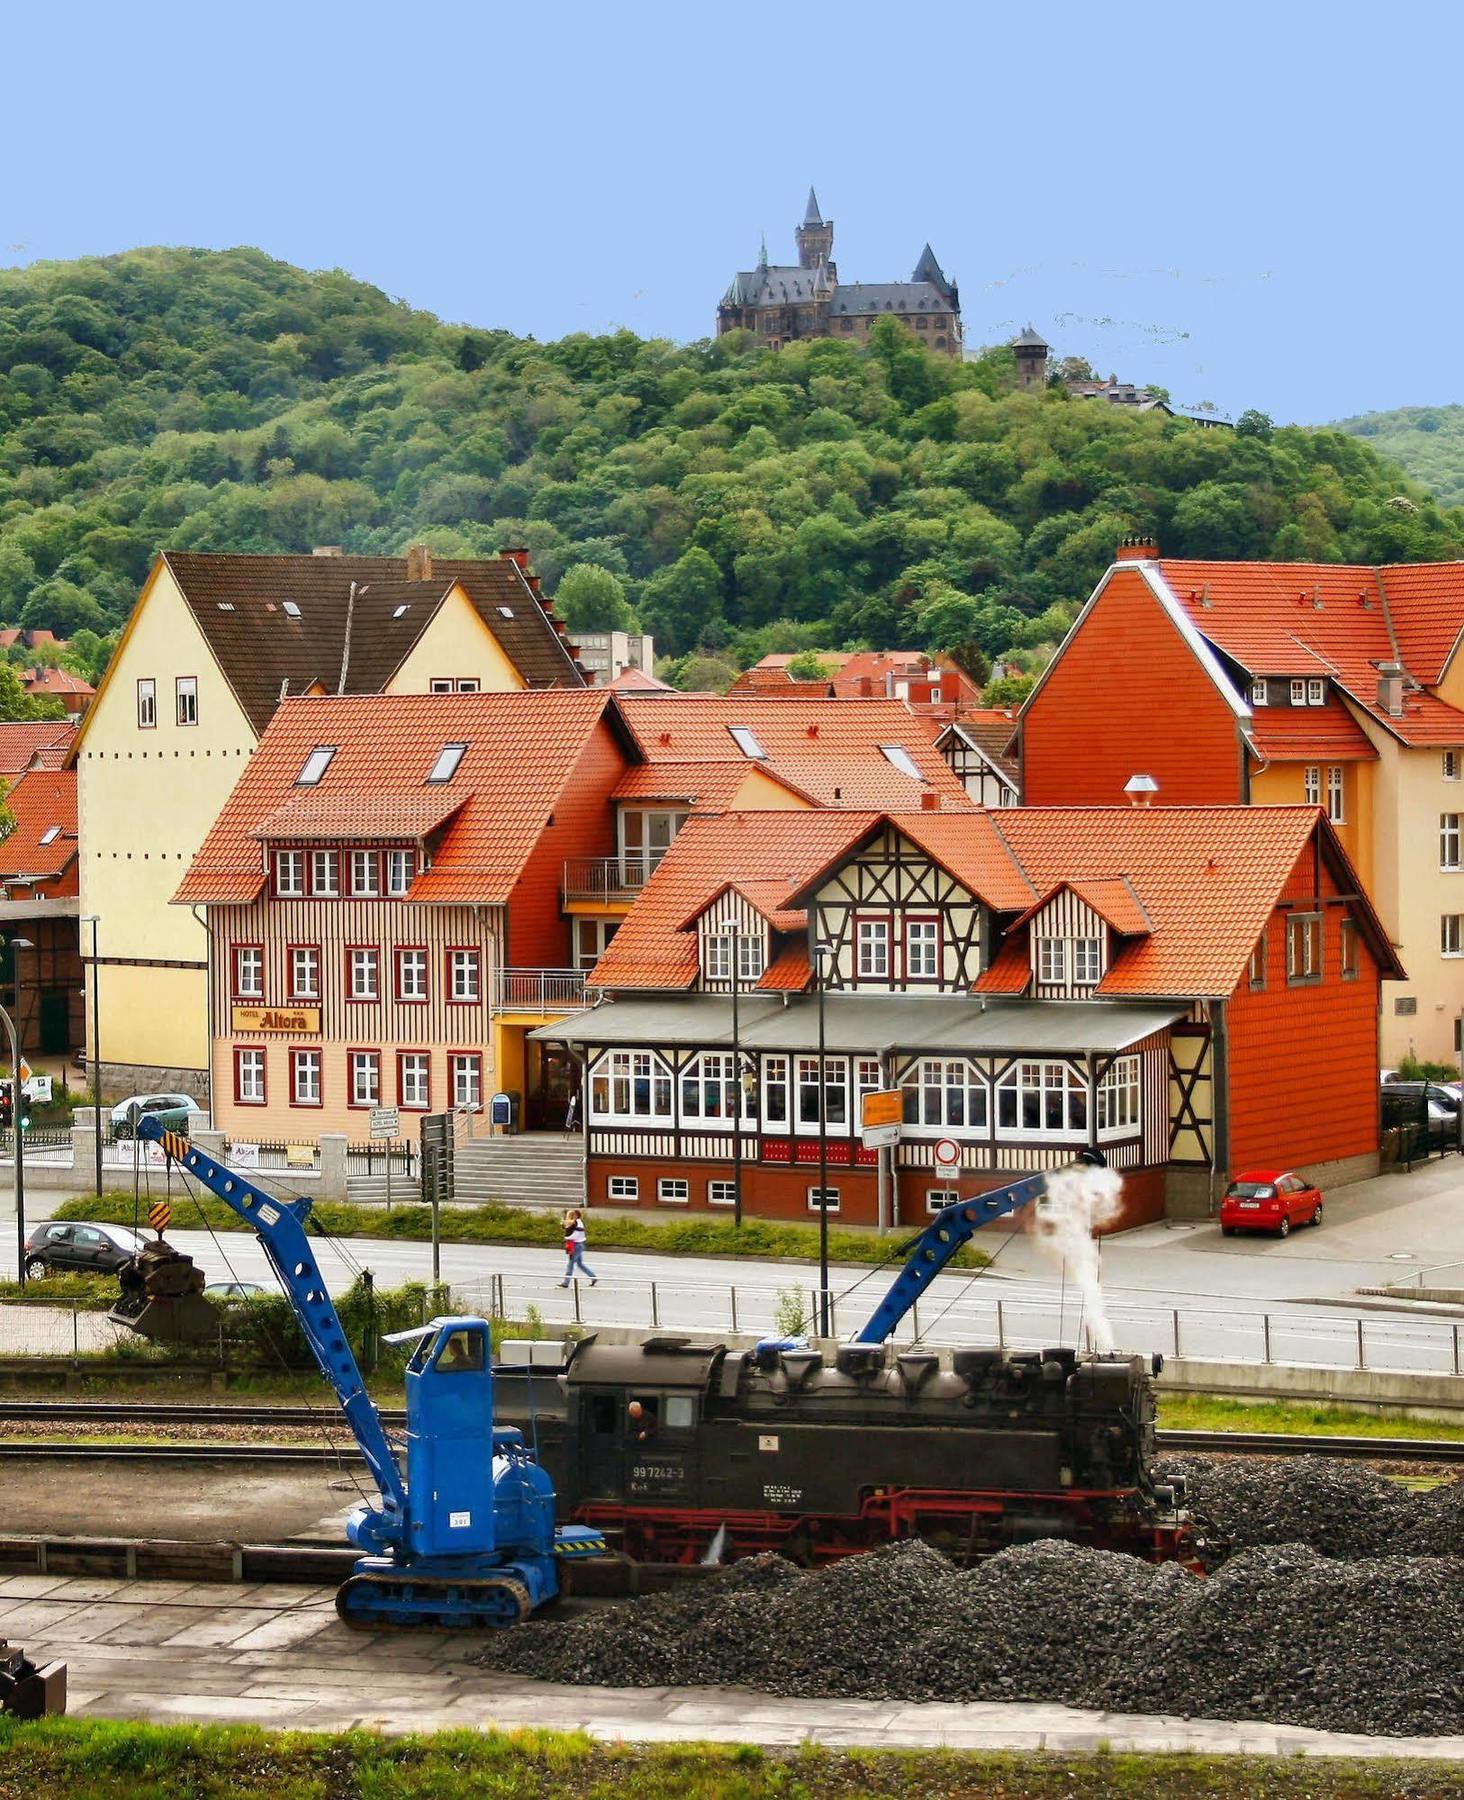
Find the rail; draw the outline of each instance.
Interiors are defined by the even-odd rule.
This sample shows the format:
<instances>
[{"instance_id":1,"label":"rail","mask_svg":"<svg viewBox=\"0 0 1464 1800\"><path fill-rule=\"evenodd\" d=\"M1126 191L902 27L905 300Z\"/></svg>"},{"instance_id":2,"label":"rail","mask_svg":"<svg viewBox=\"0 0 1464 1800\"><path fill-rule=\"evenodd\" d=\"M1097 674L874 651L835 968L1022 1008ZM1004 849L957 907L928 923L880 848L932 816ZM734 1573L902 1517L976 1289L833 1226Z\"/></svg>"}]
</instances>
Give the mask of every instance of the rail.
<instances>
[{"instance_id":1,"label":"rail","mask_svg":"<svg viewBox=\"0 0 1464 1800\"><path fill-rule=\"evenodd\" d=\"M664 852L649 852L642 858L618 857L568 858L563 865L562 894L565 902L606 903L632 902L639 894Z\"/></svg>"},{"instance_id":2,"label":"rail","mask_svg":"<svg viewBox=\"0 0 1464 1800\"><path fill-rule=\"evenodd\" d=\"M585 970L558 968L506 967L495 970L493 1010L561 1015L584 1007Z\"/></svg>"}]
</instances>

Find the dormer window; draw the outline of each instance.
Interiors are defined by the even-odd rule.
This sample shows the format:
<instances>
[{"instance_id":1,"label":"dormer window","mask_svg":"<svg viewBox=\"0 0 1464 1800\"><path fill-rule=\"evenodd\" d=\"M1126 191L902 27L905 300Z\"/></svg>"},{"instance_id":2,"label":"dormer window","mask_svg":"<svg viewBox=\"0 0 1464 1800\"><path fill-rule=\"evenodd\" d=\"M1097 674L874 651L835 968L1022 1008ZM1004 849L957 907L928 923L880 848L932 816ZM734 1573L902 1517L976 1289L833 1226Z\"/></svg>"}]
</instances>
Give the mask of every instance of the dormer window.
<instances>
[{"instance_id":1,"label":"dormer window","mask_svg":"<svg viewBox=\"0 0 1464 1800\"><path fill-rule=\"evenodd\" d=\"M1325 704L1326 688L1324 679L1309 679L1307 683L1307 704L1311 706L1320 706Z\"/></svg>"},{"instance_id":2,"label":"dormer window","mask_svg":"<svg viewBox=\"0 0 1464 1800\"><path fill-rule=\"evenodd\" d=\"M752 730L744 726L728 726L729 732L737 746L747 758L757 760L768 760L768 754Z\"/></svg>"},{"instance_id":3,"label":"dormer window","mask_svg":"<svg viewBox=\"0 0 1464 1800\"><path fill-rule=\"evenodd\" d=\"M455 743L444 746L427 777L427 781L434 784L447 782L453 777L467 748L465 743Z\"/></svg>"},{"instance_id":4,"label":"dormer window","mask_svg":"<svg viewBox=\"0 0 1464 1800\"><path fill-rule=\"evenodd\" d=\"M1073 980L1075 984L1096 985L1101 973L1101 939L1084 937L1072 940Z\"/></svg>"},{"instance_id":5,"label":"dormer window","mask_svg":"<svg viewBox=\"0 0 1464 1800\"><path fill-rule=\"evenodd\" d=\"M1066 962L1066 942L1060 938L1044 937L1038 939L1038 967L1039 979L1044 983L1061 983L1065 980Z\"/></svg>"},{"instance_id":6,"label":"dormer window","mask_svg":"<svg viewBox=\"0 0 1464 1800\"><path fill-rule=\"evenodd\" d=\"M719 933L713 932L707 935L705 942L705 964L706 978L711 981L730 981L732 965L731 943L729 938Z\"/></svg>"},{"instance_id":7,"label":"dormer window","mask_svg":"<svg viewBox=\"0 0 1464 1800\"><path fill-rule=\"evenodd\" d=\"M1250 689L1250 697L1252 705L1263 706L1268 703L1267 681L1263 678L1259 678L1252 681Z\"/></svg>"},{"instance_id":8,"label":"dormer window","mask_svg":"<svg viewBox=\"0 0 1464 1800\"><path fill-rule=\"evenodd\" d=\"M336 753L337 745L319 745L314 748L307 757L296 780L296 785L307 786L318 785Z\"/></svg>"},{"instance_id":9,"label":"dormer window","mask_svg":"<svg viewBox=\"0 0 1464 1800\"><path fill-rule=\"evenodd\" d=\"M1290 683L1290 698L1292 706L1301 706L1306 704L1306 681L1299 679L1292 679Z\"/></svg>"},{"instance_id":10,"label":"dormer window","mask_svg":"<svg viewBox=\"0 0 1464 1800\"><path fill-rule=\"evenodd\" d=\"M740 982L755 982L763 976L765 965L765 944L761 934L740 934L737 940L737 955L738 977Z\"/></svg>"}]
</instances>

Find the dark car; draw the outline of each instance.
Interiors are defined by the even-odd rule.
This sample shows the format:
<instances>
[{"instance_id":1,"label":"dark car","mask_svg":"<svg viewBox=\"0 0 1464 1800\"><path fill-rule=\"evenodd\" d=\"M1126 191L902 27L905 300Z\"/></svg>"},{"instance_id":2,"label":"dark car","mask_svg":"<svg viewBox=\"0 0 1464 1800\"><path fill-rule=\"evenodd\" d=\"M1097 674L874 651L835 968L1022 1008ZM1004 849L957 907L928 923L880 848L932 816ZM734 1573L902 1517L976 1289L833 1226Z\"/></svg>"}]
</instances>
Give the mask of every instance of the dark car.
<instances>
[{"instance_id":1,"label":"dark car","mask_svg":"<svg viewBox=\"0 0 1464 1800\"><path fill-rule=\"evenodd\" d=\"M1380 1089L1383 1128L1410 1131L1416 1144L1440 1151L1459 1147L1461 1139L1460 1124L1461 1098L1458 1084L1416 1080L1387 1082Z\"/></svg>"},{"instance_id":2,"label":"dark car","mask_svg":"<svg viewBox=\"0 0 1464 1800\"><path fill-rule=\"evenodd\" d=\"M129 1229L115 1225L57 1220L34 1227L26 1243L25 1273L33 1277L49 1272L68 1272L115 1273L143 1248L143 1241Z\"/></svg>"}]
</instances>

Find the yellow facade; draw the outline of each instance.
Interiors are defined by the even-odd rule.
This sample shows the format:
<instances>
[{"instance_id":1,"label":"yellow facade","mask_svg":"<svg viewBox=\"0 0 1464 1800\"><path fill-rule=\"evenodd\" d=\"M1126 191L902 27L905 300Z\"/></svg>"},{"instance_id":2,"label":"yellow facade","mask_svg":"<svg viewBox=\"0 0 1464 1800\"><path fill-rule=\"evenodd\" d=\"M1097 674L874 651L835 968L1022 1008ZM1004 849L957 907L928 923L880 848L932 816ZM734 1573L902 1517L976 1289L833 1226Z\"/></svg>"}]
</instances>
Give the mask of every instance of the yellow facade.
<instances>
[{"instance_id":1,"label":"yellow facade","mask_svg":"<svg viewBox=\"0 0 1464 1800\"><path fill-rule=\"evenodd\" d=\"M197 1091L209 1066L206 927L189 909L171 905L172 897L258 741L166 564L159 558L147 580L79 737L76 750L81 868L81 912L99 915L101 1061L130 1067L127 1075L113 1078L144 1087L189 1084ZM476 679L484 690L522 689L524 681L462 589L454 587L390 682L391 693L429 692L434 679ZM176 697L179 677L197 681L196 724L178 724ZM139 681L153 682L157 723L145 728L139 721ZM90 952L90 927L84 927L84 951Z\"/></svg>"},{"instance_id":2,"label":"yellow facade","mask_svg":"<svg viewBox=\"0 0 1464 1800\"><path fill-rule=\"evenodd\" d=\"M1366 890L1371 894L1374 884L1374 852L1376 832L1374 797L1376 763L1351 761L1335 765L1343 770L1343 817L1333 825ZM1253 804L1306 804L1305 763L1274 762L1250 775L1250 797ZM1321 790L1325 800L1326 762L1311 765L1319 769Z\"/></svg>"}]
</instances>

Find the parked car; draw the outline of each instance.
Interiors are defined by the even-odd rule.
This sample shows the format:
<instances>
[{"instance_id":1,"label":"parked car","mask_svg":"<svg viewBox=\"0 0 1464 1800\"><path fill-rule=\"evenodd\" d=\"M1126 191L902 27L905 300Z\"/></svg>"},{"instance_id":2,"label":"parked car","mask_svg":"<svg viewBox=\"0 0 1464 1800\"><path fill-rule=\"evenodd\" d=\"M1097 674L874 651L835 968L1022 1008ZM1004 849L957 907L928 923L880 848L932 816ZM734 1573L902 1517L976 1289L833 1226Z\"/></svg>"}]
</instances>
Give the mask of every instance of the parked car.
<instances>
[{"instance_id":1,"label":"parked car","mask_svg":"<svg viewBox=\"0 0 1464 1800\"><path fill-rule=\"evenodd\" d=\"M1259 1170L1241 1173L1231 1181L1222 1200L1220 1215L1222 1233L1228 1237L1240 1230L1269 1231L1285 1239L1295 1225L1321 1226L1323 1218L1323 1198L1319 1190L1292 1173L1278 1170Z\"/></svg>"},{"instance_id":2,"label":"parked car","mask_svg":"<svg viewBox=\"0 0 1464 1800\"><path fill-rule=\"evenodd\" d=\"M143 1240L128 1228L107 1224L67 1221L36 1225L27 1239L24 1265L27 1276L37 1276L49 1272L115 1273L143 1248Z\"/></svg>"},{"instance_id":3,"label":"parked car","mask_svg":"<svg viewBox=\"0 0 1464 1800\"><path fill-rule=\"evenodd\" d=\"M1464 1084L1452 1082L1398 1080L1384 1084L1381 1090L1382 1124L1384 1129L1413 1127L1418 1138L1434 1149L1449 1149L1459 1146L1461 1106L1464 1102Z\"/></svg>"},{"instance_id":4,"label":"parked car","mask_svg":"<svg viewBox=\"0 0 1464 1800\"><path fill-rule=\"evenodd\" d=\"M189 1132L194 1118L202 1111L190 1096L174 1093L133 1095L114 1106L111 1112L111 1120L115 1137L131 1136L131 1109L135 1106L141 1115L156 1116L165 1127Z\"/></svg>"},{"instance_id":5,"label":"parked car","mask_svg":"<svg viewBox=\"0 0 1464 1800\"><path fill-rule=\"evenodd\" d=\"M205 1297L225 1301L244 1299L264 1294L267 1290L260 1284L232 1280L208 1283L203 1290Z\"/></svg>"}]
</instances>

